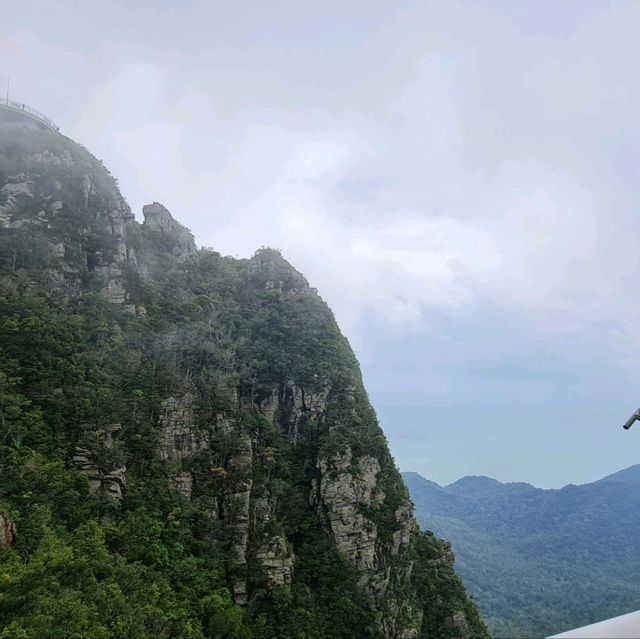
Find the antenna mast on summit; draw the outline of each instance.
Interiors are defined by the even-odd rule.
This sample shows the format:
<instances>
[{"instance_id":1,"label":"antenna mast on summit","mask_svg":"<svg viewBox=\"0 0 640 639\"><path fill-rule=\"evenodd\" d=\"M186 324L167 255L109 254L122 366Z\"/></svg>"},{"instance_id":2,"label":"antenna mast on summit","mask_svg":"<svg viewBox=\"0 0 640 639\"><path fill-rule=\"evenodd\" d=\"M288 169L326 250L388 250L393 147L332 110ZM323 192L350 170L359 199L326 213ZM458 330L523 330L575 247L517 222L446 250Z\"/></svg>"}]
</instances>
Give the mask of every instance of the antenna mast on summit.
<instances>
[{"instance_id":1,"label":"antenna mast on summit","mask_svg":"<svg viewBox=\"0 0 640 639\"><path fill-rule=\"evenodd\" d=\"M7 78L7 84L6 97L6 101L7 107L9 104L9 98L10 80L10 75L8 75Z\"/></svg>"}]
</instances>

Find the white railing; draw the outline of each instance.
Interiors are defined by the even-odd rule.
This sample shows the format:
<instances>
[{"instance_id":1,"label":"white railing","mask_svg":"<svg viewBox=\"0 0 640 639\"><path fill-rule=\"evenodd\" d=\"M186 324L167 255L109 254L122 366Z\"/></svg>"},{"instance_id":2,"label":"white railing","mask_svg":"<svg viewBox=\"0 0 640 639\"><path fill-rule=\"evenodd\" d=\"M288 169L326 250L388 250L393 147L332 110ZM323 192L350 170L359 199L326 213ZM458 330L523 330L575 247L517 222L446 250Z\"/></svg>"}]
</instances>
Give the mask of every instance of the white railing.
<instances>
[{"instance_id":1,"label":"white railing","mask_svg":"<svg viewBox=\"0 0 640 639\"><path fill-rule=\"evenodd\" d=\"M58 131L57 125L49 118L39 111L22 103L18 103L8 99L0 100L0 107L8 108L16 112L24 113L32 117L40 122L53 131Z\"/></svg>"},{"instance_id":2,"label":"white railing","mask_svg":"<svg viewBox=\"0 0 640 639\"><path fill-rule=\"evenodd\" d=\"M549 639L608 639L612 638L621 639L637 639L640 635L640 611L634 612L561 633L548 638Z\"/></svg>"}]
</instances>

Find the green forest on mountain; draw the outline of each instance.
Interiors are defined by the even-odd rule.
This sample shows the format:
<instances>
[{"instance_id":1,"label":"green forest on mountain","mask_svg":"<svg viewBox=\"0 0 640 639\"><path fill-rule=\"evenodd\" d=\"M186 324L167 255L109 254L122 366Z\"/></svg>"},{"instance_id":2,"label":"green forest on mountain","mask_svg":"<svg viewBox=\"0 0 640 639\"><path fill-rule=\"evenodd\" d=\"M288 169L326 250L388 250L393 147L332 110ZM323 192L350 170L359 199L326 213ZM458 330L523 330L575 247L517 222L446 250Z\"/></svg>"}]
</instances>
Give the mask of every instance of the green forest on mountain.
<instances>
[{"instance_id":1,"label":"green forest on mountain","mask_svg":"<svg viewBox=\"0 0 640 639\"><path fill-rule=\"evenodd\" d=\"M15 544L0 552L0 639L347 639L395 636L384 624L415 628L415 637L435 639L468 631L480 638L488 634L451 566L436 567L443 545L430 533L415 532L407 549L394 555L390 550L399 525L396 513L408 496L361 382L357 361L325 303L276 250L262 249L250 260L235 260L206 249L178 255L179 236L136 224L108 171L85 150L57 134L0 125L0 203L6 219L0 231L0 514L16 526ZM335 544L309 495L318 475L318 460L331 457L348 447L355 460L347 471L358 477L357 459L367 456L377 459L380 503L360 510L376 531L387 576L386 599L378 601L364 593L361 576ZM250 549L246 564L239 564L232 549L239 535L224 522L234 516L233 486L248 484L274 511L256 535L284 539L296 557L293 583L275 586ZM194 397L194 432L207 434L208 447L184 463L194 486L188 498L168 482L173 469L157 455L160 419L167 397ZM309 392L330 389L324 419L308 421L293 440L259 409L275 390L293 382ZM121 500L103 489L93 491L86 475L72 466L73 450L87 450L102 479L113 469L126 467L126 488ZM105 296L105 278L121 250L122 238L109 224L113 210L126 222L127 251L137 259L119 262L126 303L111 303ZM240 472L233 465L242 436L252 443L253 464ZM232 586L240 580L248 585L248 606L237 606ZM236 430L215 426L221 414ZM119 426L117 441L109 434L113 424Z\"/></svg>"}]
</instances>

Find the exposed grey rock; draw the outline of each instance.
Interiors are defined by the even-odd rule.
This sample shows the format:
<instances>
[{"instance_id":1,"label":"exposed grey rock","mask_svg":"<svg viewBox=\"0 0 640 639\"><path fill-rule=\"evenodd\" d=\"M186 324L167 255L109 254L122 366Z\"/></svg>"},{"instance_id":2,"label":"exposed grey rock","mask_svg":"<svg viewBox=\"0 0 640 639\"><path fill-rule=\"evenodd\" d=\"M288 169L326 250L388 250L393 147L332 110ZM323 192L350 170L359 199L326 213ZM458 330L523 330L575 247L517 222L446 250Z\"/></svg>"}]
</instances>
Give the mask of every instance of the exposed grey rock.
<instances>
[{"instance_id":1,"label":"exposed grey rock","mask_svg":"<svg viewBox=\"0 0 640 639\"><path fill-rule=\"evenodd\" d=\"M413 516L412 504L407 500L399 506L395 513L395 519L398 525L398 529L392 533L391 555L395 556L403 552L409 547L415 527L415 522Z\"/></svg>"},{"instance_id":2,"label":"exposed grey rock","mask_svg":"<svg viewBox=\"0 0 640 639\"><path fill-rule=\"evenodd\" d=\"M285 433L295 441L306 419L322 420L326 412L328 390L313 392L295 384L291 381L286 385L272 391L271 395L261 402L260 406L263 413L270 422L279 425Z\"/></svg>"},{"instance_id":3,"label":"exposed grey rock","mask_svg":"<svg viewBox=\"0 0 640 639\"><path fill-rule=\"evenodd\" d=\"M231 531L232 535L231 551L236 564L236 568L233 580L233 590L234 600L240 605L247 605L247 590L246 575L247 551L249 539L251 495L253 484L250 474L253 457L253 447L251 437L245 433L239 433L236 451L231 455L227 467L231 487L225 502L224 513L225 522ZM229 427L228 421L224 426Z\"/></svg>"},{"instance_id":4,"label":"exposed grey rock","mask_svg":"<svg viewBox=\"0 0 640 639\"><path fill-rule=\"evenodd\" d=\"M208 447L208 439L207 434L196 428L194 410L194 397L188 393L179 398L171 397L164 400L161 405L161 410L159 421L160 430L156 449L159 459L163 461L181 461L190 457L195 453Z\"/></svg>"},{"instance_id":5,"label":"exposed grey rock","mask_svg":"<svg viewBox=\"0 0 640 639\"><path fill-rule=\"evenodd\" d=\"M0 189L0 202L4 202L0 207L0 226L9 227L15 227L16 220L13 220L13 216L17 215L20 211L34 196L33 191L34 183L23 174L16 175L18 176L9 177Z\"/></svg>"},{"instance_id":6,"label":"exposed grey rock","mask_svg":"<svg viewBox=\"0 0 640 639\"><path fill-rule=\"evenodd\" d=\"M269 583L273 586L278 586L290 584L293 578L295 559L292 546L287 540L284 533L278 534L272 532L268 533L264 531L266 525L271 521L276 509L273 497L252 497L250 532L257 537L256 542L257 548L255 559L262 564Z\"/></svg>"},{"instance_id":7,"label":"exposed grey rock","mask_svg":"<svg viewBox=\"0 0 640 639\"><path fill-rule=\"evenodd\" d=\"M126 486L126 467L122 467L112 471L107 474L102 476L101 484L103 489L112 497L121 500L123 496L123 492Z\"/></svg>"},{"instance_id":8,"label":"exposed grey rock","mask_svg":"<svg viewBox=\"0 0 640 639\"><path fill-rule=\"evenodd\" d=\"M105 283L102 289L102 293L110 303L122 304L125 302L126 292L122 280L122 271L120 267L117 263L110 263L106 265L96 266L94 270L102 277Z\"/></svg>"},{"instance_id":9,"label":"exposed grey rock","mask_svg":"<svg viewBox=\"0 0 640 639\"><path fill-rule=\"evenodd\" d=\"M192 233L185 227L174 219L169 211L161 204L157 202L143 206L144 225L151 230L158 231L163 234L168 235L172 238L174 243L173 250L174 255L181 257L197 252L197 248Z\"/></svg>"},{"instance_id":10,"label":"exposed grey rock","mask_svg":"<svg viewBox=\"0 0 640 639\"><path fill-rule=\"evenodd\" d=\"M351 449L347 448L345 452L319 461L317 466L320 472L320 480L314 480L312 499L319 513L323 515L336 545L361 573L377 569L376 552L377 532L375 524L365 517L360 511L360 506L368 506L382 503L384 495L377 485L377 476L381 470L378 460L369 456L364 456L356 462L357 473L348 472L353 463Z\"/></svg>"},{"instance_id":11,"label":"exposed grey rock","mask_svg":"<svg viewBox=\"0 0 640 639\"><path fill-rule=\"evenodd\" d=\"M309 284L302 274L292 269L290 265L284 261L278 250L264 248L257 251L251 259L248 265L248 271L252 285L259 289L279 292L285 295L293 295L309 289Z\"/></svg>"},{"instance_id":12,"label":"exposed grey rock","mask_svg":"<svg viewBox=\"0 0 640 639\"><path fill-rule=\"evenodd\" d=\"M199 452L209 448L208 434L196 428L194 409L194 397L188 392L180 398L170 397L161 403L161 411L159 419L160 430L156 450L159 459L170 465L168 480L170 486L188 498L192 495L193 475L182 466Z\"/></svg>"},{"instance_id":13,"label":"exposed grey rock","mask_svg":"<svg viewBox=\"0 0 640 639\"><path fill-rule=\"evenodd\" d=\"M70 466L87 477L89 482L91 492L95 493L102 490L116 499L121 500L123 496L123 492L126 486L126 467L114 469L108 472L101 472L94 461L92 452L85 448L77 447L73 450L70 462Z\"/></svg>"},{"instance_id":14,"label":"exposed grey rock","mask_svg":"<svg viewBox=\"0 0 640 639\"><path fill-rule=\"evenodd\" d=\"M382 636L386 639L419 639L421 630L423 615L422 609L413 608L406 600L399 601L397 597L392 593L387 593L381 601L386 609L381 621Z\"/></svg>"},{"instance_id":15,"label":"exposed grey rock","mask_svg":"<svg viewBox=\"0 0 640 639\"><path fill-rule=\"evenodd\" d=\"M101 192L99 198L92 175L82 174L76 187L82 202L81 208L91 209L84 226L78 228L79 234L76 238L48 238L49 256L54 260L49 267L51 275L50 280L54 287L71 294L78 291L65 280L64 274L76 273L90 263L92 270L103 279L102 292L111 303L123 304L125 300L125 291L123 283L123 269L127 264L135 262L135 256L127 241L127 226L134 219L129 209L117 192ZM23 174L6 177L0 188L0 227L18 229L28 226L55 228L55 222L69 210L78 210L77 197L71 199L58 178L52 182L39 181L39 175L33 174L28 178ZM60 153L45 150L30 157L30 162L57 166L71 166L75 162L67 150ZM114 239L107 256L100 251L90 252L80 239L94 233L109 233ZM65 263L66 254L73 255L73 262Z\"/></svg>"},{"instance_id":16,"label":"exposed grey rock","mask_svg":"<svg viewBox=\"0 0 640 639\"><path fill-rule=\"evenodd\" d=\"M382 630L384 639L418 639L420 636L420 630L423 616L422 611L416 611L406 606L404 602L399 602L393 597L386 599L387 612L382 621ZM398 622L400 618L403 622Z\"/></svg>"},{"instance_id":17,"label":"exposed grey rock","mask_svg":"<svg viewBox=\"0 0 640 639\"><path fill-rule=\"evenodd\" d=\"M112 423L106 425L103 427L104 435L104 444L106 448L112 448L115 444L116 439L118 435L122 428L120 423Z\"/></svg>"},{"instance_id":18,"label":"exposed grey rock","mask_svg":"<svg viewBox=\"0 0 640 639\"><path fill-rule=\"evenodd\" d=\"M90 175L86 174L82 178L82 190L84 201L84 205L88 207L89 200L89 196L95 194L95 188L92 180Z\"/></svg>"},{"instance_id":19,"label":"exposed grey rock","mask_svg":"<svg viewBox=\"0 0 640 639\"><path fill-rule=\"evenodd\" d=\"M439 540L439 544L441 548L442 552L440 557L429 560L426 562L427 566L432 568L445 567L450 567L454 565L455 557L450 543L444 540Z\"/></svg>"},{"instance_id":20,"label":"exposed grey rock","mask_svg":"<svg viewBox=\"0 0 640 639\"><path fill-rule=\"evenodd\" d=\"M71 458L71 466L79 472L83 474L88 478L91 492L96 492L102 488L102 475L96 465L92 458L92 453L88 449L80 447L76 447L73 451Z\"/></svg>"},{"instance_id":21,"label":"exposed grey rock","mask_svg":"<svg viewBox=\"0 0 640 639\"><path fill-rule=\"evenodd\" d=\"M390 558L399 555L408 548L414 526L411 505L408 500L399 506L394 515L399 528L393 533L391 545L384 544L378 537L376 526L361 511L362 506L376 506L384 503L385 495L377 483L381 468L377 459L371 456L364 456L354 461L351 449L347 448L344 452L317 462L320 478L313 482L311 499L322 516L336 545L351 562L360 574L360 584L365 593L380 603L386 611L378 620L383 637L387 639L418 639L423 612L413 608L409 602L396 600L392 586L392 570L388 562ZM393 584L409 583L413 564L409 562L393 569Z\"/></svg>"},{"instance_id":22,"label":"exposed grey rock","mask_svg":"<svg viewBox=\"0 0 640 639\"><path fill-rule=\"evenodd\" d=\"M293 578L294 564L294 557L291 549L284 536L280 535L271 535L264 533L262 542L255 556L264 568L269 582L274 586L281 586L290 584Z\"/></svg>"},{"instance_id":23,"label":"exposed grey rock","mask_svg":"<svg viewBox=\"0 0 640 639\"><path fill-rule=\"evenodd\" d=\"M73 164L74 162L70 152L66 149L59 153L45 149L44 151L30 155L30 161L34 163L42 163L52 165L64 165L69 166Z\"/></svg>"},{"instance_id":24,"label":"exposed grey rock","mask_svg":"<svg viewBox=\"0 0 640 639\"><path fill-rule=\"evenodd\" d=\"M57 243L49 242L49 249L52 257L62 259L65 255L65 247L63 243Z\"/></svg>"},{"instance_id":25,"label":"exposed grey rock","mask_svg":"<svg viewBox=\"0 0 640 639\"><path fill-rule=\"evenodd\" d=\"M472 634L467 622L464 612L458 611L451 616L445 619L444 626L447 639L472 639Z\"/></svg>"}]
</instances>

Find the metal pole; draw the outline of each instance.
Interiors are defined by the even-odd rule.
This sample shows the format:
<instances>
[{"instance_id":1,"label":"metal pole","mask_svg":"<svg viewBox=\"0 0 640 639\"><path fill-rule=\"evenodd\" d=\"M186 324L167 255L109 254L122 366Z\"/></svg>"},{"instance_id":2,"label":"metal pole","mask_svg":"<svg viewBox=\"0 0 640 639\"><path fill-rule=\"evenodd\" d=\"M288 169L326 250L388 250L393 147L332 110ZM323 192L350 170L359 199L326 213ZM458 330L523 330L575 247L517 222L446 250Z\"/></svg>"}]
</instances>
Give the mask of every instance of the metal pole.
<instances>
[{"instance_id":1,"label":"metal pole","mask_svg":"<svg viewBox=\"0 0 640 639\"><path fill-rule=\"evenodd\" d=\"M10 75L8 75L7 78L7 83L6 100L6 104L8 107L9 103L9 98L10 80Z\"/></svg>"}]
</instances>

